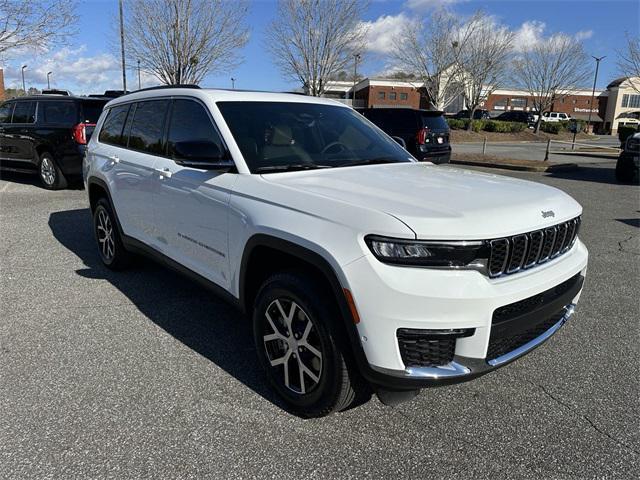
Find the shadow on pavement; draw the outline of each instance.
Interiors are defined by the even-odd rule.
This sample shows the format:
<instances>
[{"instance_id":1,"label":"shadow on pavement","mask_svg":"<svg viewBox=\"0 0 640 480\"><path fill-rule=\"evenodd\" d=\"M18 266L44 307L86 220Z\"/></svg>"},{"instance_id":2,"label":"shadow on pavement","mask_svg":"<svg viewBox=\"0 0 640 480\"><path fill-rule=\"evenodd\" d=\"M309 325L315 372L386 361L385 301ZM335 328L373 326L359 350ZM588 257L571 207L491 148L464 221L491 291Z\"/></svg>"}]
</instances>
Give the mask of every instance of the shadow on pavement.
<instances>
[{"instance_id":1,"label":"shadow on pavement","mask_svg":"<svg viewBox=\"0 0 640 480\"><path fill-rule=\"evenodd\" d=\"M625 224L638 228L640 228L640 219L638 218L634 218L630 219L615 219L618 221Z\"/></svg>"},{"instance_id":2,"label":"shadow on pavement","mask_svg":"<svg viewBox=\"0 0 640 480\"><path fill-rule=\"evenodd\" d=\"M578 165L578 168L570 171L562 171L560 170L548 173L546 176L553 178L558 178L568 180L573 180L598 183L611 184L619 184L615 177L615 163L609 164Z\"/></svg>"},{"instance_id":3,"label":"shadow on pavement","mask_svg":"<svg viewBox=\"0 0 640 480\"><path fill-rule=\"evenodd\" d=\"M4 171L0 170L0 180L2 180L18 184L30 185L46 190L42 185L40 180L36 171L33 173L28 173L9 171ZM83 190L84 188L82 181L78 179L68 180L68 185L66 189L71 190Z\"/></svg>"},{"instance_id":4,"label":"shadow on pavement","mask_svg":"<svg viewBox=\"0 0 640 480\"><path fill-rule=\"evenodd\" d=\"M77 271L78 275L86 278L107 280L127 297L146 317L189 348L208 359L267 400L286 410L285 406L271 390L259 366L254 347L251 324L238 310L191 280L160 265L141 258L127 271L113 272L102 265L95 245L89 209L53 212L49 218L49 226L55 238L64 246L82 260L86 268Z\"/></svg>"}]
</instances>

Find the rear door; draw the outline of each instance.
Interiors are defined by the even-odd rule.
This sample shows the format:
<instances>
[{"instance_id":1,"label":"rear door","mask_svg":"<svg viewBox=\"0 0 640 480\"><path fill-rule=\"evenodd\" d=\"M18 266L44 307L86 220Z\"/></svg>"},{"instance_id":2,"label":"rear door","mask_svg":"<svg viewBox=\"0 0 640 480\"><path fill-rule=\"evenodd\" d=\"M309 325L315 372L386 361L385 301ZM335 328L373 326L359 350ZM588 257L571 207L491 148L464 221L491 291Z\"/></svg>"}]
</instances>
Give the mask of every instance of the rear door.
<instances>
[{"instance_id":1,"label":"rear door","mask_svg":"<svg viewBox=\"0 0 640 480\"><path fill-rule=\"evenodd\" d=\"M222 153L227 150L215 124L205 105L192 98L175 98L173 102L167 128L167 156L159 158L155 164L159 186L157 198L155 202L158 227L156 242L167 256L224 288L229 289L228 232L228 210L231 188L237 178L237 174L180 165L175 160L181 160L176 145L192 142L214 143Z\"/></svg>"},{"instance_id":2,"label":"rear door","mask_svg":"<svg viewBox=\"0 0 640 480\"><path fill-rule=\"evenodd\" d=\"M32 100L18 100L15 105L10 123L5 123L3 127L3 133L4 141L3 150L7 152L7 155L10 160L28 163L35 163L36 158L33 143L34 126L36 115L36 101Z\"/></svg>"},{"instance_id":3,"label":"rear door","mask_svg":"<svg viewBox=\"0 0 640 480\"><path fill-rule=\"evenodd\" d=\"M7 102L0 105L0 160L11 160L11 152L9 146L7 134L5 133L5 129L10 126L12 116L15 105L15 102Z\"/></svg>"},{"instance_id":4,"label":"rear door","mask_svg":"<svg viewBox=\"0 0 640 480\"><path fill-rule=\"evenodd\" d=\"M169 100L159 99L142 101L129 105L120 105L112 108L99 135L98 141L106 146L100 148L100 153L110 167L110 173L112 196L118 217L125 234L157 248L156 240L158 236L154 205L159 177L154 169L157 157L163 153L165 120L169 105Z\"/></svg>"}]
</instances>

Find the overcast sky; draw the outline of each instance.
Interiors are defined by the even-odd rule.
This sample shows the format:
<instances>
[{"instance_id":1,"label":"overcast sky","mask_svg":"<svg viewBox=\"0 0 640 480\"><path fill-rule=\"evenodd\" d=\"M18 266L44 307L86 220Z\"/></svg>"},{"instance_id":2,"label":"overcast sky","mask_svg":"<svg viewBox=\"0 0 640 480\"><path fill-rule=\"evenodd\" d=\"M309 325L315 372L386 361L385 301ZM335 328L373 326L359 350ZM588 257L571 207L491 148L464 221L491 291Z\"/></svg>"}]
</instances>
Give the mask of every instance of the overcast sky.
<instances>
[{"instance_id":1,"label":"overcast sky","mask_svg":"<svg viewBox=\"0 0 640 480\"><path fill-rule=\"evenodd\" d=\"M434 6L445 4L458 15L468 16L480 7L493 16L497 24L503 24L517 32L517 47L522 48L550 35L560 32L582 40L588 55L608 56L601 64L598 85L603 87L619 74L616 67L616 50L623 46L625 31L639 36L640 4L638 0L436 0L372 0L370 7L361 17L369 26L369 50L364 53L364 62L359 68L359 72L369 76L380 75L391 67L385 55L392 44L390 38L408 23L425 16ZM96 93L109 89L122 89L119 58L110 45L116 41L113 23L117 13L117 0L80 0L78 33L70 44L51 51L38 54L25 53L3 60L6 87L21 87L20 66L27 63L26 78L27 87L46 88L46 72L52 71L52 87L67 89L77 94ZM230 88L232 77L236 78L236 88L282 91L300 87L282 76L273 64L264 46L264 29L275 15L275 0L254 0L247 21L251 29L250 41L242 52L244 61L235 71L209 75L202 86ZM152 76L143 75L143 87L158 83ZM137 74L132 69L128 73L130 84L137 88Z\"/></svg>"}]
</instances>

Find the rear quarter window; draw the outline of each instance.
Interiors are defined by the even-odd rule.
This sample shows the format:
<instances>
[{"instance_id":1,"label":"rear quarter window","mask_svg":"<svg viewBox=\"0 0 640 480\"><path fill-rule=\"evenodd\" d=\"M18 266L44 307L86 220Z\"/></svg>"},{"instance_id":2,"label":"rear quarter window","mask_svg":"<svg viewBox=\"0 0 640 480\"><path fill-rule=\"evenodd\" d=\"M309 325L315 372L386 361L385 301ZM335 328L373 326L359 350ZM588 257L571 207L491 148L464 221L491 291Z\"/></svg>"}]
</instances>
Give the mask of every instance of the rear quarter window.
<instances>
[{"instance_id":1,"label":"rear quarter window","mask_svg":"<svg viewBox=\"0 0 640 480\"><path fill-rule=\"evenodd\" d=\"M0 123L10 123L13 110L15 103L5 103L1 105L0 106Z\"/></svg>"}]
</instances>

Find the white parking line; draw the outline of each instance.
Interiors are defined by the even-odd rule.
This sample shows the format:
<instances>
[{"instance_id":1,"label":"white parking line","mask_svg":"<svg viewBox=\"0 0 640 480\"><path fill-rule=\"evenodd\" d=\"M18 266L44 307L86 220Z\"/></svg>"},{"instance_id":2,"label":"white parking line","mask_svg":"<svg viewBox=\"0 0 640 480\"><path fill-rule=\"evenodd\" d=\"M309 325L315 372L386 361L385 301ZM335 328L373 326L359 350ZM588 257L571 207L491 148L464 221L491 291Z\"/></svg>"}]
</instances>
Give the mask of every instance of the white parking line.
<instances>
[{"instance_id":1,"label":"white parking line","mask_svg":"<svg viewBox=\"0 0 640 480\"><path fill-rule=\"evenodd\" d=\"M0 187L0 192L5 192L11 184L12 183L8 182L3 186L2 187L1 189Z\"/></svg>"}]
</instances>

